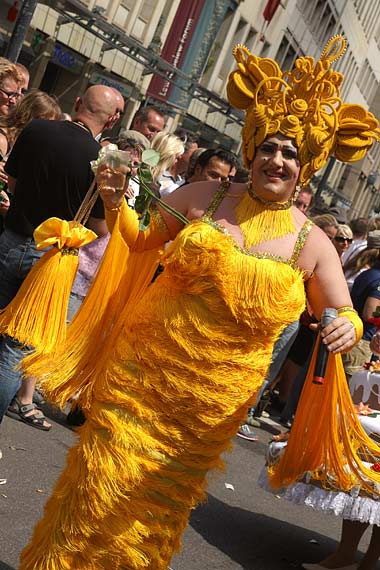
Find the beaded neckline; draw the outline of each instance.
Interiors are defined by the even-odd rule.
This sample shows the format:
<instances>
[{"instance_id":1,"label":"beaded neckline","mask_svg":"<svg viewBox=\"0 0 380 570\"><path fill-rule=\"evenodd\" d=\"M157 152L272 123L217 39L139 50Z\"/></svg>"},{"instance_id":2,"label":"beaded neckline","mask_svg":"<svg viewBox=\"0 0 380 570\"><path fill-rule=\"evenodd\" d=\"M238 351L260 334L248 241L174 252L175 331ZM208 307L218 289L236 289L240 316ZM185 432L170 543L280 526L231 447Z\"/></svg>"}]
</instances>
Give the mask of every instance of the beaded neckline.
<instances>
[{"instance_id":1,"label":"beaded neckline","mask_svg":"<svg viewBox=\"0 0 380 570\"><path fill-rule=\"evenodd\" d=\"M207 224L226 236L236 250L245 255L259 259L267 259L285 264L291 266L294 270L298 267L297 263L301 252L304 246L307 237L313 225L312 220L307 220L301 229L297 238L292 255L289 259L283 256L273 254L268 252L250 251L238 244L235 239L225 227L208 216L204 216L194 220L190 223L200 222L199 221Z\"/></svg>"}]
</instances>

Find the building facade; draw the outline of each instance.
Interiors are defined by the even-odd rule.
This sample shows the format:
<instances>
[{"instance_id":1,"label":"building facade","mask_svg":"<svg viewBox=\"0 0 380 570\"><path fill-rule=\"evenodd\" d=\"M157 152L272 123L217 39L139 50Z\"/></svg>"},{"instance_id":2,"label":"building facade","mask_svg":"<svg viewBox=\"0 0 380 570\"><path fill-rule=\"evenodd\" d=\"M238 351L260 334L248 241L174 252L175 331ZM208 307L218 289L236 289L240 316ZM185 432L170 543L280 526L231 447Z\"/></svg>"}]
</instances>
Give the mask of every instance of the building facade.
<instances>
[{"instance_id":1,"label":"building facade","mask_svg":"<svg viewBox=\"0 0 380 570\"><path fill-rule=\"evenodd\" d=\"M380 59L380 3L369 0L194 0L62 0L47 0L38 4L20 59L31 71L32 85L56 95L64 111L70 112L76 98L90 85L99 83L116 87L126 99L126 110L122 126L128 126L140 104L154 103L166 113L170 130L180 124L198 133L204 146L221 145L239 153L242 114L228 107L225 90L228 75L234 67L232 47L240 42L256 54L275 58L283 70L291 68L296 58L305 54L318 57L328 38L342 32L348 40L348 51L334 66L346 76L342 92L346 100L363 104L376 115L380 115L380 67L376 64ZM362 162L347 165L332 160L312 183L325 202L345 208L350 218L368 214L380 207L380 148L377 143ZM0 51L5 48L14 24L7 19L9 9L14 4L13 0L3 0L0 9Z\"/></svg>"}]
</instances>

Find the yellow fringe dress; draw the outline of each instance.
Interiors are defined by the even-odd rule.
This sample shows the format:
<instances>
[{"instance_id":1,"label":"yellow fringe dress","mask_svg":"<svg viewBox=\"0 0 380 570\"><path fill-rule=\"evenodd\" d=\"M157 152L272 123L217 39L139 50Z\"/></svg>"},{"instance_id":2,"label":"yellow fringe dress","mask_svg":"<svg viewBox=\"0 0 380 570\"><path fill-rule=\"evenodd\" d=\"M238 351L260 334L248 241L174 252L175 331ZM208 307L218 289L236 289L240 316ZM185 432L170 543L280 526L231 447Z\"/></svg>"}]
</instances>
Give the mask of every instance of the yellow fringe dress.
<instances>
[{"instance_id":1,"label":"yellow fringe dress","mask_svg":"<svg viewBox=\"0 0 380 570\"><path fill-rule=\"evenodd\" d=\"M204 218L191 222L178 235L165 254L163 273L136 303L125 322L107 366L107 372L94 382L92 407L86 412L87 420L79 431L79 443L69 451L67 464L46 507L44 516L35 529L32 541L22 554L20 570L166 570L174 552L179 550L181 537L191 511L204 497L205 478L208 470L223 465L219 455L227 449L265 377L270 363L273 344L286 326L297 319L305 306L303 275L297 266L297 260L310 228L308 221L299 234L292 258L287 260L267 255L252 255L238 247L231 237L214 222L210 210Z\"/></svg>"}]
</instances>

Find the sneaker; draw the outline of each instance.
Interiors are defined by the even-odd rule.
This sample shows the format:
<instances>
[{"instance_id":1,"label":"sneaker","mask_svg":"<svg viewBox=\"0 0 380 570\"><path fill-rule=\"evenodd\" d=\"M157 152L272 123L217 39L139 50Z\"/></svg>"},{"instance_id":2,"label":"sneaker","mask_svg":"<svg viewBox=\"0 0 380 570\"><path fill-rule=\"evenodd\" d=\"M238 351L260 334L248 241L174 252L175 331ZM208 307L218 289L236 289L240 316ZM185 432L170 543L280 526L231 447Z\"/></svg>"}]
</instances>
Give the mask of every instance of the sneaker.
<instances>
[{"instance_id":1,"label":"sneaker","mask_svg":"<svg viewBox=\"0 0 380 570\"><path fill-rule=\"evenodd\" d=\"M237 433L237 436L250 441L258 441L258 438L253 431L251 426L247 424L242 424L239 429Z\"/></svg>"},{"instance_id":2,"label":"sneaker","mask_svg":"<svg viewBox=\"0 0 380 570\"><path fill-rule=\"evenodd\" d=\"M248 414L246 421L245 419L245 423L251 426L259 428L261 427L261 424L259 420L252 416L249 416Z\"/></svg>"}]
</instances>

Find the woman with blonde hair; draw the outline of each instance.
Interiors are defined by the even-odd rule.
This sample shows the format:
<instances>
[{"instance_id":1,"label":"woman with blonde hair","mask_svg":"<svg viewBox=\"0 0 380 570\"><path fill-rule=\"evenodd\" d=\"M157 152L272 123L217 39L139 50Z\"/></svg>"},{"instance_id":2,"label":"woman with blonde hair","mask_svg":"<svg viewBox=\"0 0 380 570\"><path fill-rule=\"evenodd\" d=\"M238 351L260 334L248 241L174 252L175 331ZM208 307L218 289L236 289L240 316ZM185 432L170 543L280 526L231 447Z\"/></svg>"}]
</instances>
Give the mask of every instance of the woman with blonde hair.
<instances>
[{"instance_id":1,"label":"woman with blonde hair","mask_svg":"<svg viewBox=\"0 0 380 570\"><path fill-rule=\"evenodd\" d=\"M157 166L153 168L152 172L154 180L159 184L159 192L161 196L171 192L171 189L176 181L172 175L171 170L180 156L184 153L184 144L179 137L171 133L162 131L155 134L151 140L151 148L160 153L160 160Z\"/></svg>"},{"instance_id":2,"label":"woman with blonde hair","mask_svg":"<svg viewBox=\"0 0 380 570\"><path fill-rule=\"evenodd\" d=\"M353 234L351 229L348 225L344 224L339 224L337 231L332 241L335 248L340 258L342 258L343 253L345 252L352 243L353 239Z\"/></svg>"}]
</instances>

